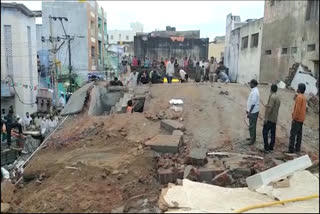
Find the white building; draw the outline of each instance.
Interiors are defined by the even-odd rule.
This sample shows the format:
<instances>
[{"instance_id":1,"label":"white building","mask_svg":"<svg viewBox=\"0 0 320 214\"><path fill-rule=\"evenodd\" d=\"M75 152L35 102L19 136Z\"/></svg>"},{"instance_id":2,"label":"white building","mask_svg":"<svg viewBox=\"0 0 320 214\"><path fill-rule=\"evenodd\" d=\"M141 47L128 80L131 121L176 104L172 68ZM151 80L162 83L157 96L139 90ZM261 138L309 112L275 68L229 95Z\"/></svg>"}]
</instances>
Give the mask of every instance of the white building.
<instances>
[{"instance_id":1,"label":"white building","mask_svg":"<svg viewBox=\"0 0 320 214\"><path fill-rule=\"evenodd\" d=\"M141 23L137 22L130 24L131 30L108 30L108 38L109 44L118 44L122 42L133 42L134 40L134 36L136 36L136 33L139 33L143 32L143 26Z\"/></svg>"},{"instance_id":2,"label":"white building","mask_svg":"<svg viewBox=\"0 0 320 214\"><path fill-rule=\"evenodd\" d=\"M230 13L227 17L225 48L225 66L229 68L229 75L231 82L246 83L253 79L259 80L260 74L260 65L263 23L263 18L259 19L249 19L242 23L239 16L233 16Z\"/></svg>"},{"instance_id":3,"label":"white building","mask_svg":"<svg viewBox=\"0 0 320 214\"><path fill-rule=\"evenodd\" d=\"M33 113L37 111L36 99L38 82L37 59L36 26L35 17L41 15L38 13L30 11L27 7L22 4L12 3L1 3L1 81L1 107L7 110L11 104L15 109L15 113L21 116L28 112Z\"/></svg>"}]
</instances>

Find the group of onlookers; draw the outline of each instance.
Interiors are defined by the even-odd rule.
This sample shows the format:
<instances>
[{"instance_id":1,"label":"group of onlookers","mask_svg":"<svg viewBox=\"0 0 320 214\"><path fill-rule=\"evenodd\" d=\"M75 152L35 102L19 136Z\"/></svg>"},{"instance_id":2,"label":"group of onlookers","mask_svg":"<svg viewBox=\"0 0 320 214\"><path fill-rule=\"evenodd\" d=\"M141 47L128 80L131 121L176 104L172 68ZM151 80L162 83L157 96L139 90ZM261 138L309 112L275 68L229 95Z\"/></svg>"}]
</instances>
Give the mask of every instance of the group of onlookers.
<instances>
[{"instance_id":1,"label":"group of onlookers","mask_svg":"<svg viewBox=\"0 0 320 214\"><path fill-rule=\"evenodd\" d=\"M208 59L202 58L198 61L186 57L180 60L173 58L163 60L162 57L160 61L154 60L152 61L147 57L142 61L135 56L131 60L127 65L130 69L130 73L128 84L132 85L152 83L153 84L159 83L163 83L166 77L167 82L171 83L173 78L176 77L182 82L187 82L191 76L194 77L195 82L205 82L207 81L214 82L218 81L227 83L230 82L228 74L228 68L225 67L222 61L218 63L214 57L211 57L210 62ZM115 79L112 84L115 84ZM128 71L129 69L125 69Z\"/></svg>"},{"instance_id":2,"label":"group of onlookers","mask_svg":"<svg viewBox=\"0 0 320 214\"><path fill-rule=\"evenodd\" d=\"M45 117L37 116L39 115L32 117L27 111L25 117L20 117L17 113L16 117L14 114L14 110L12 106L11 105L6 115L6 109L2 109L1 114L1 141L3 142L6 140L9 148L11 145L12 129L16 128L19 132L19 136L24 131L26 131L30 129L40 129L42 136L44 136L53 130L58 124L59 119L57 115L49 115L49 114Z\"/></svg>"},{"instance_id":3,"label":"group of onlookers","mask_svg":"<svg viewBox=\"0 0 320 214\"><path fill-rule=\"evenodd\" d=\"M307 102L304 93L306 89L306 85L304 83L300 83L298 86L297 92L294 97L295 102L294 107L292 113L292 119L288 149L288 153L300 153L301 149L302 137L302 129L306 114L306 106ZM264 123L262 132L263 136L264 146L264 152L269 153L273 151L275 146L276 138L276 127L278 119L279 110L281 102L279 97L277 93L278 88L276 84L272 84L271 87L267 105L265 106ZM254 78L250 83L251 91L248 98L247 104L247 108L246 112L249 119L249 131L250 137L246 139L249 141L249 145L253 145L256 141L256 127L260 109L260 98L259 91L257 87L258 83ZM269 143L268 136L271 132L271 140Z\"/></svg>"}]
</instances>

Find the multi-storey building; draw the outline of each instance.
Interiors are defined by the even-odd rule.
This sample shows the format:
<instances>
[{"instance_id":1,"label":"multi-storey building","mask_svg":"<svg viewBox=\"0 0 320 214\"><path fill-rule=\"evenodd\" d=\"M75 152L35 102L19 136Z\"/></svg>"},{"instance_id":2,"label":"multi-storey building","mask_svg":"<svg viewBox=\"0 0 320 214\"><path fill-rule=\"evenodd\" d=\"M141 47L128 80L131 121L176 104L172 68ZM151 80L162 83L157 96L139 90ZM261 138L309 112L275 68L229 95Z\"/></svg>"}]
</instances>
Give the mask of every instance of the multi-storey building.
<instances>
[{"instance_id":1,"label":"multi-storey building","mask_svg":"<svg viewBox=\"0 0 320 214\"><path fill-rule=\"evenodd\" d=\"M108 33L108 40L110 44L118 44L132 42L134 41L134 35L135 37L137 33L142 33L143 31L143 26L141 23L137 22L130 24L131 30L109 30Z\"/></svg>"},{"instance_id":2,"label":"multi-storey building","mask_svg":"<svg viewBox=\"0 0 320 214\"><path fill-rule=\"evenodd\" d=\"M38 81L36 43L36 28L35 17L39 16L40 12L34 12L30 10L22 4L12 3L1 3L1 107L8 111L9 106L13 106L17 115L24 116L26 112L34 113L37 109L36 100Z\"/></svg>"},{"instance_id":3,"label":"multi-storey building","mask_svg":"<svg viewBox=\"0 0 320 214\"><path fill-rule=\"evenodd\" d=\"M63 20L64 27L67 35L74 36L74 40L71 41L71 63L73 72L77 75L76 82L80 85L88 79L88 72L102 72L105 70L104 66L107 52L106 50L108 41L107 40L107 20L106 13L103 8L100 7L96 1L72 1L68 2L56 1L50 2L44 1L42 4L42 36L47 39L49 36L62 38L65 34L62 25L59 20L54 21L50 21L49 17L66 17L68 21ZM68 72L69 60L68 45L64 43L61 47L56 56L60 64L58 73L65 74ZM51 49L51 43L46 40L46 48ZM52 29L52 34L50 31L50 26ZM61 38L61 40L59 44L63 43Z\"/></svg>"}]
</instances>

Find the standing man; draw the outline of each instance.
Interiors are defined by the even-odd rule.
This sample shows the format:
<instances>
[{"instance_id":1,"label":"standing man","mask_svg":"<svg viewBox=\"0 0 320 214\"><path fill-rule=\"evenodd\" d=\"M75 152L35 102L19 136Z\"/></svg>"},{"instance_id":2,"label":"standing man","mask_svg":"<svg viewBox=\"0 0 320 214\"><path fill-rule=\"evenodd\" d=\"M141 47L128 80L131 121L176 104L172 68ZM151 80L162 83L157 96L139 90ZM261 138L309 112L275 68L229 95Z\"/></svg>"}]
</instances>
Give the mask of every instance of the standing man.
<instances>
[{"instance_id":1,"label":"standing man","mask_svg":"<svg viewBox=\"0 0 320 214\"><path fill-rule=\"evenodd\" d=\"M127 83L126 85L130 87L131 89L135 89L136 85L137 87L138 81L138 72L137 74L136 69L133 69L133 72L131 72Z\"/></svg>"},{"instance_id":2,"label":"standing man","mask_svg":"<svg viewBox=\"0 0 320 214\"><path fill-rule=\"evenodd\" d=\"M305 119L306 111L306 104L307 102L304 93L306 89L306 85L304 83L300 83L298 86L297 93L298 93L295 97L295 104L292 115L292 121L290 134L289 149L289 153L295 153L293 152L299 153L301 148L302 134L303 123Z\"/></svg>"},{"instance_id":3,"label":"standing man","mask_svg":"<svg viewBox=\"0 0 320 214\"><path fill-rule=\"evenodd\" d=\"M7 117L6 126L7 136L7 140L8 146L10 149L11 143L11 131L12 129L17 127L19 131L19 134L22 134L22 128L21 124L17 123L15 119L14 120L13 111L14 110L10 109L8 114Z\"/></svg>"},{"instance_id":4,"label":"standing man","mask_svg":"<svg viewBox=\"0 0 320 214\"><path fill-rule=\"evenodd\" d=\"M214 75L217 68L217 65L214 57L211 57L209 67L209 79L212 84L215 80Z\"/></svg>"},{"instance_id":5,"label":"standing man","mask_svg":"<svg viewBox=\"0 0 320 214\"><path fill-rule=\"evenodd\" d=\"M271 93L269 96L268 103L265 108L265 113L264 124L262 134L263 132L264 148L264 152L267 153L273 151L275 142L276 130L276 126L278 115L280 104L281 103L279 98L277 94L276 93L278 88L276 84L272 84L271 89ZM269 145L268 141L268 135L270 130L271 132L271 141Z\"/></svg>"},{"instance_id":6,"label":"standing man","mask_svg":"<svg viewBox=\"0 0 320 214\"><path fill-rule=\"evenodd\" d=\"M166 72L168 83L171 83L175 70L174 69L174 59L172 56L169 62L168 61L166 68Z\"/></svg>"},{"instance_id":7,"label":"standing man","mask_svg":"<svg viewBox=\"0 0 320 214\"><path fill-rule=\"evenodd\" d=\"M255 143L256 139L256 126L259 113L259 92L257 86L258 85L257 80L253 79L250 82L251 91L248 98L247 103L247 118L249 118L249 130L250 138L246 139L250 141L249 145L253 145Z\"/></svg>"},{"instance_id":8,"label":"standing man","mask_svg":"<svg viewBox=\"0 0 320 214\"><path fill-rule=\"evenodd\" d=\"M61 94L59 101L59 104L61 108L64 108L66 103L65 99L64 94Z\"/></svg>"}]
</instances>

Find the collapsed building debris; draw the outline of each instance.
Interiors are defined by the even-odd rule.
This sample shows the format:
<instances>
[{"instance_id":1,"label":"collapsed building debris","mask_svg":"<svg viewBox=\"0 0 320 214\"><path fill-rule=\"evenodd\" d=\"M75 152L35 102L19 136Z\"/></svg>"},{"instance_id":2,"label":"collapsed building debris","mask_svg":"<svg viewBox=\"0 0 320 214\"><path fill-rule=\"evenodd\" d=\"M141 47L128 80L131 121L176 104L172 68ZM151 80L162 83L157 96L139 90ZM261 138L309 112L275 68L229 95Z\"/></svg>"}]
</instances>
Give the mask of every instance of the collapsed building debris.
<instances>
[{"instance_id":1,"label":"collapsed building debris","mask_svg":"<svg viewBox=\"0 0 320 214\"><path fill-rule=\"evenodd\" d=\"M235 102L243 102L242 96L247 93L247 89L239 85L220 85L216 87L204 86L198 87L193 84L171 86L176 89L158 86L139 88L132 95L131 99L144 97L145 101L143 113L121 114L121 112L92 116L88 114L91 103L98 100L92 99L93 90L88 90L88 96L80 112L76 115L68 117L62 125L48 140L45 146L38 150L23 170L23 179L15 186L18 193L9 203L11 212L19 209L10 205L14 204L26 211L48 210L54 212L134 212L160 212L157 202L161 188L175 183L181 186L185 185L185 179L205 183L211 187L232 188L247 187L246 179L282 163L287 160L283 153L285 145L284 132L280 130L274 153L266 155L259 152L259 145L249 147L242 142L242 134L248 130L242 120L234 116L233 111L239 112L238 105L231 105L230 99L236 99ZM170 109L171 105L168 101L180 96L184 103L183 111L177 112ZM229 91L233 96L219 96L220 90ZM147 114L156 115L160 112L164 114L154 119ZM287 117L283 112L280 116L283 122ZM306 151L310 151L309 143L305 143ZM213 91L208 94L204 92L209 88ZM176 117L168 119L167 113ZM34 193L42 190L42 196ZM64 197L71 193L74 197ZM312 159L319 157L312 154ZM285 186L285 182L274 186L280 185ZM315 132L311 129L309 135ZM294 93L285 91L282 93ZM210 138L210 142L205 141Z\"/></svg>"}]
</instances>

